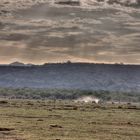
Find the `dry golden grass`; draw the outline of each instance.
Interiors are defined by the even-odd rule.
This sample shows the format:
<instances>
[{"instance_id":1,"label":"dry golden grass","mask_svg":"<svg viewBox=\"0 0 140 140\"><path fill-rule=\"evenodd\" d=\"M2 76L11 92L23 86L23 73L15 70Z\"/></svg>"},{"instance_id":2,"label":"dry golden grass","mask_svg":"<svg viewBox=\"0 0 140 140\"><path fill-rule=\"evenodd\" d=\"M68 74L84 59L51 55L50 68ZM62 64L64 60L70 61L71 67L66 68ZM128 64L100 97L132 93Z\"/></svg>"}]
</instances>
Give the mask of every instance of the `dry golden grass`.
<instances>
[{"instance_id":1,"label":"dry golden grass","mask_svg":"<svg viewBox=\"0 0 140 140\"><path fill-rule=\"evenodd\" d=\"M54 105L54 101L46 101L24 100L10 100L6 102L0 102L0 140L103 140L140 140L140 109L138 106L126 105L98 105L90 103L89 104L81 103L75 103L71 101L56 101Z\"/></svg>"}]
</instances>

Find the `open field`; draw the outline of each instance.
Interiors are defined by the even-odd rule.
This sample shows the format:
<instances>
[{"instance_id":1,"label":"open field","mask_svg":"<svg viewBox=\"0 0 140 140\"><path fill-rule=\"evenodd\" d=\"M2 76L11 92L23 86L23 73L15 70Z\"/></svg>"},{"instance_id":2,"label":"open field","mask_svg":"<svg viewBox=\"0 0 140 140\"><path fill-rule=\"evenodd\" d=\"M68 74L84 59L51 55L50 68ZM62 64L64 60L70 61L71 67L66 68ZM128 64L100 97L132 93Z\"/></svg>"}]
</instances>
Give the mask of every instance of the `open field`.
<instances>
[{"instance_id":1,"label":"open field","mask_svg":"<svg viewBox=\"0 0 140 140\"><path fill-rule=\"evenodd\" d=\"M111 104L100 104L100 105L92 103L76 103L72 101L64 100L55 100L57 101L49 100L44 101L42 100L8 100L0 99L0 140L94 140L102 140L100 139L109 140L140 140L140 105L125 104L127 105Z\"/></svg>"}]
</instances>

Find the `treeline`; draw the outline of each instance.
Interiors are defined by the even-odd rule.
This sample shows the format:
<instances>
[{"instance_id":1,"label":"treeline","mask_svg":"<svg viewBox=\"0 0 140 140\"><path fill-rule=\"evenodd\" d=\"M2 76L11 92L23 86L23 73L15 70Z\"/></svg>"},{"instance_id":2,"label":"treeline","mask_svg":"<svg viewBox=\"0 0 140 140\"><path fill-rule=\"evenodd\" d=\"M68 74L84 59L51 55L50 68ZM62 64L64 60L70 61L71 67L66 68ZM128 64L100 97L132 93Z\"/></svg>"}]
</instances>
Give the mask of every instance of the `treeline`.
<instances>
[{"instance_id":1,"label":"treeline","mask_svg":"<svg viewBox=\"0 0 140 140\"><path fill-rule=\"evenodd\" d=\"M69 99L71 100L76 99L83 96L94 96L98 98L103 100L104 101L119 101L136 102L140 102L140 93L136 92L118 92L102 91L104 90L99 91L83 90L78 90L58 89L47 89L23 88L0 88L0 97L2 98L19 99Z\"/></svg>"}]
</instances>

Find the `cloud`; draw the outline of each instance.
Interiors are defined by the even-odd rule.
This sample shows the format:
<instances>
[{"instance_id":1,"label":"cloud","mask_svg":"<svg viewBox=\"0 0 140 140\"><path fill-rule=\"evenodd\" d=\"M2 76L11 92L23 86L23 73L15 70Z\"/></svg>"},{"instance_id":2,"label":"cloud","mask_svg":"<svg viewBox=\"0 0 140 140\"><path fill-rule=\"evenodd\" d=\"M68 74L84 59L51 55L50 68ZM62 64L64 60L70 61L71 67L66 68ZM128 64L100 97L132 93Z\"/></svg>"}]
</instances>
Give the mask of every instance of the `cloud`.
<instances>
[{"instance_id":1,"label":"cloud","mask_svg":"<svg viewBox=\"0 0 140 140\"><path fill-rule=\"evenodd\" d=\"M10 14L5 15L5 14L0 15L0 59L0 63L10 62L13 60L17 60L22 61L27 63L30 62L37 63L65 61L69 60L73 61L94 62L108 62L113 63L117 62L134 63L140 63L140 51L139 47L140 41L139 42L140 32L139 28L140 22L139 11L135 11L131 8L127 8L125 12L113 5L108 8L95 6L93 5L90 7L94 8L90 10L84 6L80 8L76 7L76 8L54 5L48 6L48 4L39 5L31 6L38 3L38 0L35 1L31 0L27 3L28 0L17 0L13 1L7 0L3 0L3 2L8 1L11 3L6 4L3 9L8 10ZM40 2L46 2L44 0ZM122 9L122 6L119 7ZM1 0L0 4L2 4Z\"/></svg>"}]
</instances>

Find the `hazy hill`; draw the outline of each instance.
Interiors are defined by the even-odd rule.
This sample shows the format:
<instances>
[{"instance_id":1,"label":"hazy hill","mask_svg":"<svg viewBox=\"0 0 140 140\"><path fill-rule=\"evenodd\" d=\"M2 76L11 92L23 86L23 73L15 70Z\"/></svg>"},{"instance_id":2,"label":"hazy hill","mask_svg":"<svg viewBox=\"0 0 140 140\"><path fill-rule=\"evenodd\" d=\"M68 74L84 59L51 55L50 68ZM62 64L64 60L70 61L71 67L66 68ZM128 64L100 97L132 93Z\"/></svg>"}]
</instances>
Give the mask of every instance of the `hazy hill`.
<instances>
[{"instance_id":1,"label":"hazy hill","mask_svg":"<svg viewBox=\"0 0 140 140\"><path fill-rule=\"evenodd\" d=\"M25 64L17 61L16 62L12 62L11 64L8 65L15 66L25 66Z\"/></svg>"},{"instance_id":2,"label":"hazy hill","mask_svg":"<svg viewBox=\"0 0 140 140\"><path fill-rule=\"evenodd\" d=\"M30 63L26 64L25 64L21 62L15 61L17 62L13 62L8 65L11 66L31 66L34 65Z\"/></svg>"},{"instance_id":3,"label":"hazy hill","mask_svg":"<svg viewBox=\"0 0 140 140\"><path fill-rule=\"evenodd\" d=\"M53 88L78 89L85 89L102 90L106 90L133 91L140 91L140 66L136 65L117 65L97 64L75 63L66 63L64 64L46 64L42 66L32 66L28 67L23 65L24 66L0 66L0 87L25 87L46 88Z\"/></svg>"}]
</instances>

